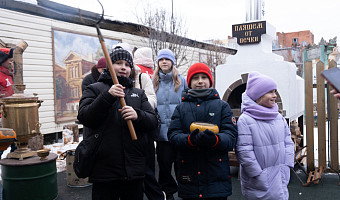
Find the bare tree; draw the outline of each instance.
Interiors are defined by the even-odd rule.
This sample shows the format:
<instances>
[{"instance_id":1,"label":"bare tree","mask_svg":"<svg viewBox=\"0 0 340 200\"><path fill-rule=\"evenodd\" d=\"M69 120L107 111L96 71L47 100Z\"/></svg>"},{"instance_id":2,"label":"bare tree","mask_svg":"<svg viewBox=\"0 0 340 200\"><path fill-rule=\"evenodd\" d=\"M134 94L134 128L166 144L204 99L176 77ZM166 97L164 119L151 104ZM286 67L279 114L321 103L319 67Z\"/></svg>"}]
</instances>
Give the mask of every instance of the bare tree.
<instances>
[{"instance_id":1,"label":"bare tree","mask_svg":"<svg viewBox=\"0 0 340 200\"><path fill-rule=\"evenodd\" d=\"M209 49L205 55L205 59L200 60L200 62L202 62L213 68L214 68L217 66L225 63L226 57L227 57L225 52L223 52L223 42L220 40L215 40L214 39L212 48Z\"/></svg>"},{"instance_id":2,"label":"bare tree","mask_svg":"<svg viewBox=\"0 0 340 200\"><path fill-rule=\"evenodd\" d=\"M183 24L183 20L179 17L171 15L170 17L166 10L162 9L153 9L155 10L148 9L144 9L144 17L137 16L138 22L145 26L141 31L144 32L144 35L148 36L149 46L153 50L154 60L156 60L156 56L159 50L167 48L173 51L175 55L176 63L176 67L185 66L190 62L188 54L188 47L193 46L195 42L186 38L186 31Z\"/></svg>"},{"instance_id":3,"label":"bare tree","mask_svg":"<svg viewBox=\"0 0 340 200\"><path fill-rule=\"evenodd\" d=\"M200 53L200 62L204 63L208 66L209 66L213 75L214 79L216 79L215 74L215 68L219 65L224 64L226 60L226 54L223 50L223 42L220 40L214 40L209 42L213 44L214 45L205 52L207 53ZM214 84L215 86L215 81Z\"/></svg>"}]
</instances>

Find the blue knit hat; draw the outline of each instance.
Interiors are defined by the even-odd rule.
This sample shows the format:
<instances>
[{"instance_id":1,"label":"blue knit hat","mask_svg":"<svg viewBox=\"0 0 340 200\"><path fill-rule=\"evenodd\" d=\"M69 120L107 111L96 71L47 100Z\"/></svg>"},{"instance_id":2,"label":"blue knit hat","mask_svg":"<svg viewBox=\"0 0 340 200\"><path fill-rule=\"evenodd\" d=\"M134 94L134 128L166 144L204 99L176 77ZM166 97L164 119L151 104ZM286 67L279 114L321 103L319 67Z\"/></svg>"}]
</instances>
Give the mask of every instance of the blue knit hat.
<instances>
[{"instance_id":1,"label":"blue knit hat","mask_svg":"<svg viewBox=\"0 0 340 200\"><path fill-rule=\"evenodd\" d=\"M173 52L171 50L167 49L163 49L159 51L157 57L157 64L158 64L160 59L164 58L168 59L172 61L172 62L174 66L176 62L175 61L175 56Z\"/></svg>"},{"instance_id":2,"label":"blue knit hat","mask_svg":"<svg viewBox=\"0 0 340 200\"><path fill-rule=\"evenodd\" d=\"M251 72L250 74L249 72L248 79L246 89L246 93L254 102L268 92L274 89L277 89L277 86L274 80L271 78L265 75L261 74L257 72Z\"/></svg>"}]
</instances>

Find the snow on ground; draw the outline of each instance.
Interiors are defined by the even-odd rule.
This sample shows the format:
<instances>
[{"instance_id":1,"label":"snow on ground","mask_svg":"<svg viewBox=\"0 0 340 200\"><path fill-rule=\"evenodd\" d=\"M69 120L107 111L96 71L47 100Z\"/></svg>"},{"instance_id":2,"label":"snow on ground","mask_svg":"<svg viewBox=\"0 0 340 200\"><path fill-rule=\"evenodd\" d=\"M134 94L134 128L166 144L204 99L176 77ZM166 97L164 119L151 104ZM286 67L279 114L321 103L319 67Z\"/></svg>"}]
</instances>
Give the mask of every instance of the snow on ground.
<instances>
[{"instance_id":1,"label":"snow on ground","mask_svg":"<svg viewBox=\"0 0 340 200\"><path fill-rule=\"evenodd\" d=\"M59 158L60 154L61 154L69 150L76 149L79 143L77 142L72 142L65 144L64 144L62 140L60 143L56 143L49 145L43 145L45 146L43 147L51 150L50 153L54 153L58 155L58 157L56 161L57 172L61 172L66 170L66 159L63 159L65 160ZM83 138L79 138L79 141L83 140L81 139Z\"/></svg>"}]
</instances>

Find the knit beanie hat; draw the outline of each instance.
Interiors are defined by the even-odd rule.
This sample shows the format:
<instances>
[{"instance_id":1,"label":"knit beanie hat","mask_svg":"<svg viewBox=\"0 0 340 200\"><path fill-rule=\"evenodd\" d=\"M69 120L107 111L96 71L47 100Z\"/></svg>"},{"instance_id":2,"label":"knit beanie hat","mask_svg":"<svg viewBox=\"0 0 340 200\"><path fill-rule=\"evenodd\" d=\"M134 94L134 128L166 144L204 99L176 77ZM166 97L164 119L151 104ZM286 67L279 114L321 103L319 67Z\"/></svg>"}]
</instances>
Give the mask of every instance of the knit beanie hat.
<instances>
[{"instance_id":1,"label":"knit beanie hat","mask_svg":"<svg viewBox=\"0 0 340 200\"><path fill-rule=\"evenodd\" d=\"M102 59L101 57L97 63L96 68L99 68L97 69L102 68L106 68L107 66L105 57L102 57Z\"/></svg>"},{"instance_id":2,"label":"knit beanie hat","mask_svg":"<svg viewBox=\"0 0 340 200\"><path fill-rule=\"evenodd\" d=\"M134 54L134 63L138 65L140 65L153 69L154 67L154 62L152 56L152 49L147 47L142 47L137 49Z\"/></svg>"},{"instance_id":3,"label":"knit beanie hat","mask_svg":"<svg viewBox=\"0 0 340 200\"><path fill-rule=\"evenodd\" d=\"M175 65L175 56L173 52L171 50L167 49L163 49L159 51L157 57L157 64L158 64L160 59L164 58L168 59L172 61L173 65Z\"/></svg>"},{"instance_id":4,"label":"knit beanie hat","mask_svg":"<svg viewBox=\"0 0 340 200\"><path fill-rule=\"evenodd\" d=\"M0 65L6 61L7 59L12 58L13 58L13 52L14 48L0 48Z\"/></svg>"},{"instance_id":5,"label":"knit beanie hat","mask_svg":"<svg viewBox=\"0 0 340 200\"><path fill-rule=\"evenodd\" d=\"M257 72L250 72L248 76L248 80L246 88L246 94L254 101L255 101L268 92L274 89L277 89L277 86L274 80L271 78L265 75L261 74Z\"/></svg>"},{"instance_id":6,"label":"knit beanie hat","mask_svg":"<svg viewBox=\"0 0 340 200\"><path fill-rule=\"evenodd\" d=\"M131 44L125 43L118 43L112 46L112 51L117 47L121 47L123 49L127 51L132 55L132 49L130 45Z\"/></svg>"},{"instance_id":7,"label":"knit beanie hat","mask_svg":"<svg viewBox=\"0 0 340 200\"><path fill-rule=\"evenodd\" d=\"M124 60L126 61L130 64L131 70L133 67L133 62L132 55L126 50L125 50L119 46L115 47L110 55L110 57L113 65L116 61L120 60Z\"/></svg>"},{"instance_id":8,"label":"knit beanie hat","mask_svg":"<svg viewBox=\"0 0 340 200\"><path fill-rule=\"evenodd\" d=\"M207 75L210 81L210 87L214 86L213 85L213 83L212 74L210 68L206 65L202 63L194 63L189 69L187 75L187 84L189 88L191 88L190 83L191 79L195 74L199 73L203 73Z\"/></svg>"}]
</instances>

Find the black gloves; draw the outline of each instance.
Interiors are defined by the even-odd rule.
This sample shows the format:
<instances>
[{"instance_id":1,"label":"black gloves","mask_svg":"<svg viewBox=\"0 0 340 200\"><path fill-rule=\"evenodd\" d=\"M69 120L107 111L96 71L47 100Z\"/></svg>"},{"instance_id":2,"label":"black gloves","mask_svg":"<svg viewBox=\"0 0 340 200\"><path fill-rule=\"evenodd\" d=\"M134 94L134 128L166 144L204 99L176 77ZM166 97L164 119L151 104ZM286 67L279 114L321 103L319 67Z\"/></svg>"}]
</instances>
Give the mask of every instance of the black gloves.
<instances>
[{"instance_id":1,"label":"black gloves","mask_svg":"<svg viewBox=\"0 0 340 200\"><path fill-rule=\"evenodd\" d=\"M207 129L205 131L198 133L197 138L197 145L203 147L213 147L217 144L218 140L218 137L211 131Z\"/></svg>"},{"instance_id":2,"label":"black gloves","mask_svg":"<svg viewBox=\"0 0 340 200\"><path fill-rule=\"evenodd\" d=\"M188 137L188 142L190 146L196 146L197 144L197 134L199 133L199 129L195 129L195 130L191 132L191 133Z\"/></svg>"},{"instance_id":3,"label":"black gloves","mask_svg":"<svg viewBox=\"0 0 340 200\"><path fill-rule=\"evenodd\" d=\"M217 135L211 131L207 129L204 131L200 132L198 131L200 130L196 129L189 135L188 140L189 145L193 146L206 147L212 147L216 146L219 141L219 139Z\"/></svg>"}]
</instances>

